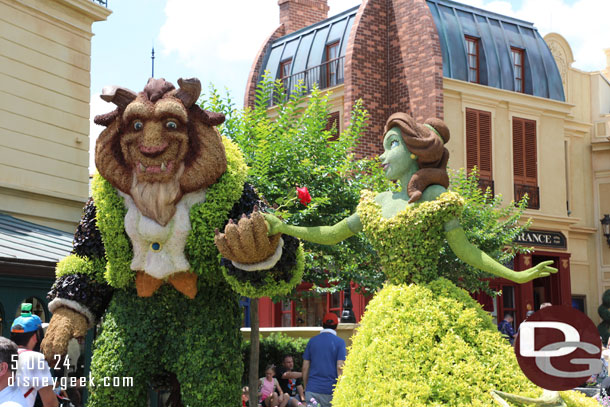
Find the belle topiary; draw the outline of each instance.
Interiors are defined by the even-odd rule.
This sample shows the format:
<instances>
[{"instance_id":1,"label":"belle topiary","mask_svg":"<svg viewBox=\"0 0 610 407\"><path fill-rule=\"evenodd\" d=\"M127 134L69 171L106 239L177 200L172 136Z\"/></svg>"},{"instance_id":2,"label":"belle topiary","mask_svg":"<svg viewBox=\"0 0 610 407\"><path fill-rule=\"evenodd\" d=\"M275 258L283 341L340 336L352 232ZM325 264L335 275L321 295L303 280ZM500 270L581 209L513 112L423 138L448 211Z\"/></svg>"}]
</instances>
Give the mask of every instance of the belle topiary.
<instances>
[{"instance_id":1,"label":"belle topiary","mask_svg":"<svg viewBox=\"0 0 610 407\"><path fill-rule=\"evenodd\" d=\"M535 398L542 392L521 374L512 349L500 335L490 318L468 294L448 280L438 277L438 254L445 240L457 257L474 267L521 284L557 271L545 261L525 271L516 272L501 265L469 242L458 220L464 202L458 194L446 191L448 180L446 169L449 154L444 145L449 139L449 130L441 120L431 118L423 125L416 123L408 114L396 113L387 120L383 142L384 152L380 157L387 178L399 182L402 188L399 192L389 191L377 195L364 190L356 213L333 226L309 228L286 225L276 217L266 214L271 233L283 233L321 244L334 244L363 230L378 252L388 281L367 308L333 394L333 407L387 406L493 406L496 400L511 400L511 393L529 396L536 402L559 407L563 403L558 393L545 394L541 401ZM570 392L564 398L574 405L588 405Z\"/></svg>"},{"instance_id":2,"label":"belle topiary","mask_svg":"<svg viewBox=\"0 0 610 407\"><path fill-rule=\"evenodd\" d=\"M288 293L300 280L303 269L302 251L296 238L275 234L268 238L265 222L258 208L265 209L265 204L246 181L246 166L237 147L227 139L221 137L215 127L223 122L225 116L200 109L195 103L202 89L198 79L179 80L179 90L163 79L150 79L143 91L137 94L123 88L106 88L101 98L118 106L113 112L96 117L95 122L106 127L96 143L96 165L99 171L92 183L93 199L88 202L74 240L73 254L57 264L57 279L49 295L49 309L54 313L42 346L47 359L66 353L68 339L82 335L102 318L101 332L95 342L91 370L95 386L89 386L89 406L146 406L149 386L159 382L174 384L172 398L177 405L198 406L233 406L238 405L242 370L239 295L256 296ZM133 377L133 387L107 387L100 385L104 377ZM224 235L217 231L226 226Z\"/></svg>"}]
</instances>

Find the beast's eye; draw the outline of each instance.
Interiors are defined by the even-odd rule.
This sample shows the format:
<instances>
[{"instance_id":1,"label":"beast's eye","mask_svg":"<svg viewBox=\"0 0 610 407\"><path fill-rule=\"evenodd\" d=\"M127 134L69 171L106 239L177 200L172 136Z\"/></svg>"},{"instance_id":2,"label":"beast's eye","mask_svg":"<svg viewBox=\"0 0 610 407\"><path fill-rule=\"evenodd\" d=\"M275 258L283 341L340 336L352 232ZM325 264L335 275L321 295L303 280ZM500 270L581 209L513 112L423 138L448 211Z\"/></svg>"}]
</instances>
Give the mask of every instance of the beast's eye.
<instances>
[{"instance_id":1,"label":"beast's eye","mask_svg":"<svg viewBox=\"0 0 610 407\"><path fill-rule=\"evenodd\" d=\"M174 130L178 128L178 126L176 122L171 120L166 123L166 128L172 130Z\"/></svg>"},{"instance_id":2,"label":"beast's eye","mask_svg":"<svg viewBox=\"0 0 610 407\"><path fill-rule=\"evenodd\" d=\"M133 125L134 129L134 130L139 131L143 129L143 123L140 121L135 121Z\"/></svg>"},{"instance_id":3,"label":"beast's eye","mask_svg":"<svg viewBox=\"0 0 610 407\"><path fill-rule=\"evenodd\" d=\"M393 140L390 144L390 149L392 149L399 146L399 142L397 140Z\"/></svg>"}]
</instances>

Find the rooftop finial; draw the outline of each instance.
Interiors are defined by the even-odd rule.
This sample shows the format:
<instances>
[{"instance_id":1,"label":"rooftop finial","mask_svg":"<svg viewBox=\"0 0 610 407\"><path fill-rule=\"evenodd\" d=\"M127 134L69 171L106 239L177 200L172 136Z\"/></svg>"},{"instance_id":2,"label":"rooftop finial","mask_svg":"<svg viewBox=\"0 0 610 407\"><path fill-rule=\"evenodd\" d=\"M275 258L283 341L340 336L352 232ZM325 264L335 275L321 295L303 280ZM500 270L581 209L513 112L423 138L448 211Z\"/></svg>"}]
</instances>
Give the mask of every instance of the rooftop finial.
<instances>
[{"instance_id":1,"label":"rooftop finial","mask_svg":"<svg viewBox=\"0 0 610 407\"><path fill-rule=\"evenodd\" d=\"M151 56L152 64L152 73L151 77L155 78L154 77L154 61L155 57L154 46L153 44Z\"/></svg>"}]
</instances>

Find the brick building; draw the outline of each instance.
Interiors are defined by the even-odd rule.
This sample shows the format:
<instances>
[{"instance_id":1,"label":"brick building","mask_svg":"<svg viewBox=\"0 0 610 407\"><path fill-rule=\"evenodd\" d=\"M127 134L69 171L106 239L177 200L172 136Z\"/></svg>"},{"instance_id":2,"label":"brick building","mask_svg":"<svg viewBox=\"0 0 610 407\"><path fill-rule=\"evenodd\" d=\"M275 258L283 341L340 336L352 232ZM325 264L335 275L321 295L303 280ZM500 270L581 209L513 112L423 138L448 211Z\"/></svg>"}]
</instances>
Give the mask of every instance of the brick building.
<instances>
[{"instance_id":1,"label":"brick building","mask_svg":"<svg viewBox=\"0 0 610 407\"><path fill-rule=\"evenodd\" d=\"M570 67L573 60L569 46L559 34L552 34L543 39L533 24L448 0L364 0L361 5L328 18L326 0L280 0L280 24L262 46L253 64L246 90L245 104L253 104L255 86L265 70L283 81L289 91L300 79L310 89L314 83L332 93L330 120L337 118L340 130L346 126L353 103L361 98L370 115L368 132L354 149L358 155L380 154L383 125L390 114L397 111L409 112L420 122L429 117L443 118L451 130L449 167L479 168L483 185L504 196L505 200L520 199L526 192L530 198L525 217L534 219L531 230L520 237L523 244L535 248L531 254L517 256L511 266L518 271L544 260L552 260L559 271L556 275L519 286L499 278L491 281L492 287L503 291L502 298L478 298L495 317L511 311L520 322L528 311L547 301L579 307L594 320L600 320L596 313L603 290L610 288L610 251L601 232L600 218L610 210L610 143L605 136L610 110L605 98L610 90L610 82L599 72L586 73ZM320 307L340 311L343 294L338 293L314 304L277 304L261 301L261 326L289 326L314 324ZM363 312L366 300L353 294L357 319Z\"/></svg>"}]
</instances>

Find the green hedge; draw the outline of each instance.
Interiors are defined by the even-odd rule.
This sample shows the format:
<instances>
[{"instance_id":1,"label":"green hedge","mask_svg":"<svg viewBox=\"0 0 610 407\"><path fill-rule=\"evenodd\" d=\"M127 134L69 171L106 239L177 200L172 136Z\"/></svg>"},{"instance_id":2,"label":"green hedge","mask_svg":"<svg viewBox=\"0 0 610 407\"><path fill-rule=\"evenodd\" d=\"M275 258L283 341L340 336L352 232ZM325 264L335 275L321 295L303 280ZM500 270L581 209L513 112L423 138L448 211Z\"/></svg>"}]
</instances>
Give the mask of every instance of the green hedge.
<instances>
[{"instance_id":1,"label":"green hedge","mask_svg":"<svg viewBox=\"0 0 610 407\"><path fill-rule=\"evenodd\" d=\"M294 366L293 370L297 371L301 371L302 363L302 356L305 350L308 340L303 338L292 338L282 333L273 333L268 336L260 340L259 372L258 377L263 377L266 366L270 364L280 366L284 355L289 354L293 356L294 360ZM244 372L242 380L243 385L247 385L249 371L250 341L244 341L242 344L242 352L244 367Z\"/></svg>"}]
</instances>

